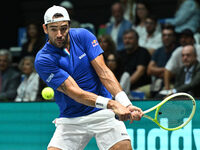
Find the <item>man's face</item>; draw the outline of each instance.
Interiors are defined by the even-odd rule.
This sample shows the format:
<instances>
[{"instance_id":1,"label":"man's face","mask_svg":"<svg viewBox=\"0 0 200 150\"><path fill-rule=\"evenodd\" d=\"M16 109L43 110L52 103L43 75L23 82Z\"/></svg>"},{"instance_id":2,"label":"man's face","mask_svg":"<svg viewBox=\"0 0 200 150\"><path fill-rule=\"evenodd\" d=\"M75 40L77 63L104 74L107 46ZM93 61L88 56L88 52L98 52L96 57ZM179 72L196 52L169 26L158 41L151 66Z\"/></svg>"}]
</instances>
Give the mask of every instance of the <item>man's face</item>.
<instances>
[{"instance_id":1,"label":"man's face","mask_svg":"<svg viewBox=\"0 0 200 150\"><path fill-rule=\"evenodd\" d=\"M156 27L156 25L157 25L155 21L149 18L147 18L145 22L145 25L147 33L151 34L155 31Z\"/></svg>"},{"instance_id":2,"label":"man's face","mask_svg":"<svg viewBox=\"0 0 200 150\"><path fill-rule=\"evenodd\" d=\"M128 33L123 36L123 40L125 48L128 49L132 49L136 46L137 46L138 43L134 33L132 32L130 32Z\"/></svg>"},{"instance_id":3,"label":"man's face","mask_svg":"<svg viewBox=\"0 0 200 150\"><path fill-rule=\"evenodd\" d=\"M4 55L0 56L0 71L4 71L8 68L9 64L8 60L8 56L5 55L3 56Z\"/></svg>"},{"instance_id":4,"label":"man's face","mask_svg":"<svg viewBox=\"0 0 200 150\"><path fill-rule=\"evenodd\" d=\"M194 63L196 60L196 55L195 55L193 46L189 45L184 47L183 46L182 53L182 61L184 65L184 66L189 67L193 64L194 64Z\"/></svg>"},{"instance_id":5,"label":"man's face","mask_svg":"<svg viewBox=\"0 0 200 150\"><path fill-rule=\"evenodd\" d=\"M22 71L24 74L29 75L33 72L33 65L30 59L25 59L22 66Z\"/></svg>"},{"instance_id":6,"label":"man's face","mask_svg":"<svg viewBox=\"0 0 200 150\"><path fill-rule=\"evenodd\" d=\"M48 37L51 44L59 48L63 48L66 45L67 41L68 38L67 38L69 31L69 22L67 21L58 21L60 22L51 23L47 25L48 26L43 25L44 32L49 35L48 36Z\"/></svg>"},{"instance_id":7,"label":"man's face","mask_svg":"<svg viewBox=\"0 0 200 150\"><path fill-rule=\"evenodd\" d=\"M180 40L180 44L183 46L191 44L191 45L194 44L194 39L192 37L184 35L181 35L180 39L178 40Z\"/></svg>"},{"instance_id":8,"label":"man's face","mask_svg":"<svg viewBox=\"0 0 200 150\"><path fill-rule=\"evenodd\" d=\"M163 44L165 47L169 47L170 46L173 44L174 44L175 40L175 36L173 30L167 29L163 29L162 32L162 38Z\"/></svg>"},{"instance_id":9,"label":"man's face","mask_svg":"<svg viewBox=\"0 0 200 150\"><path fill-rule=\"evenodd\" d=\"M112 14L115 19L116 22L121 22L121 21L123 18L123 9L121 5L117 3L118 4L113 5L112 10Z\"/></svg>"},{"instance_id":10,"label":"man's face","mask_svg":"<svg viewBox=\"0 0 200 150\"><path fill-rule=\"evenodd\" d=\"M27 31L29 36L34 38L35 37L37 36L38 32L36 25L32 24L31 23L28 27Z\"/></svg>"}]
</instances>

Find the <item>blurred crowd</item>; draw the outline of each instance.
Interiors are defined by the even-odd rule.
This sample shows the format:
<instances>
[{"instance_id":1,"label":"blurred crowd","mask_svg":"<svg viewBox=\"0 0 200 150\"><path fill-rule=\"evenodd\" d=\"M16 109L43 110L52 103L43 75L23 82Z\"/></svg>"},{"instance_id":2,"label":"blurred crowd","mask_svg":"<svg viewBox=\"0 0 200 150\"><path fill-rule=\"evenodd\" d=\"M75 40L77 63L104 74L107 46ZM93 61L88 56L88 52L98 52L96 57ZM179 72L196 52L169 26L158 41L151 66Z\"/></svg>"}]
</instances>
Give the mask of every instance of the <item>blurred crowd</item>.
<instances>
[{"instance_id":1,"label":"blurred crowd","mask_svg":"<svg viewBox=\"0 0 200 150\"><path fill-rule=\"evenodd\" d=\"M112 70L125 92L129 95L130 99L160 99L170 94L178 92L186 92L196 97L200 97L200 3L196 0L178 0L176 12L171 18L157 18L156 14L153 14L147 0L121 0L112 4L110 18L108 22L99 26L96 33L92 23L83 24L73 18L74 6L72 2L66 0L57 5L65 7L69 12L71 19L71 28L85 28L96 35L99 43L101 47L104 51L103 56L108 67ZM41 90L47 86L39 77L34 68L34 59L37 53L43 46L47 39L42 30L41 25L36 22L32 21L26 25L26 37L20 48L19 54L16 56L8 49L0 49L0 101L5 102L10 101L17 102L42 101Z\"/></svg>"}]
</instances>

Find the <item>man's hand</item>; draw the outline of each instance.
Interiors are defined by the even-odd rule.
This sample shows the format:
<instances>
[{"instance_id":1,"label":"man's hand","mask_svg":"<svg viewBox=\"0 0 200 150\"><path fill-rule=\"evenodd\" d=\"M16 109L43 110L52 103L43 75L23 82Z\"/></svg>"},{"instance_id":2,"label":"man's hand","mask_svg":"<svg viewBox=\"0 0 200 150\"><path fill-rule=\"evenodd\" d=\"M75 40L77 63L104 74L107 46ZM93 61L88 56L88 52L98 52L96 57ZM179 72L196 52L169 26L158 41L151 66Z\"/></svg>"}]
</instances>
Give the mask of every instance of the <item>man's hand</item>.
<instances>
[{"instance_id":1,"label":"man's hand","mask_svg":"<svg viewBox=\"0 0 200 150\"><path fill-rule=\"evenodd\" d=\"M107 107L110 109L112 109L115 114L117 115L119 120L122 121L126 121L130 119L131 117L131 111L129 111L128 107L123 106L123 105L116 101L112 100L111 99L108 103Z\"/></svg>"},{"instance_id":2,"label":"man's hand","mask_svg":"<svg viewBox=\"0 0 200 150\"><path fill-rule=\"evenodd\" d=\"M143 115L144 115L142 110L139 108L135 106L131 105L130 105L126 107L128 108L128 109L131 113L131 118L128 120L131 120L130 124L131 123L134 121L132 120L138 120L136 121L140 120Z\"/></svg>"}]
</instances>

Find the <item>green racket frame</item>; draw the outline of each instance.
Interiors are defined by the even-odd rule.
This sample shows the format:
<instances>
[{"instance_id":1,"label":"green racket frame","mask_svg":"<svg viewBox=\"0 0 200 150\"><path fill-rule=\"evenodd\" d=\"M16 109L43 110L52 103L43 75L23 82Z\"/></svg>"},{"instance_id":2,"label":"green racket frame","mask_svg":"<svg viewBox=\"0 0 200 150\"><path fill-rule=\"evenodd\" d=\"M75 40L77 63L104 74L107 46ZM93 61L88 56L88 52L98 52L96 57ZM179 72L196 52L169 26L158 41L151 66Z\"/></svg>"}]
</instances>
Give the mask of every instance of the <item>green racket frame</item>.
<instances>
[{"instance_id":1,"label":"green racket frame","mask_svg":"<svg viewBox=\"0 0 200 150\"><path fill-rule=\"evenodd\" d=\"M171 95L167 97L161 102L153 107L145 111L144 112L143 118L144 117L148 119L149 119L154 122L160 127L163 129L170 131L172 131L180 129L187 125L192 119L195 113L196 109L196 102L194 98L189 94L188 93L180 92L181 93L176 93ZM161 106L169 100L175 97L177 97L178 96L186 96L192 100L193 108L191 113L187 121L180 125L180 126L173 128L168 128L164 127L161 125L160 124L157 119L158 113ZM154 110L156 109L155 116L154 118L151 117L147 115L146 114Z\"/></svg>"}]
</instances>

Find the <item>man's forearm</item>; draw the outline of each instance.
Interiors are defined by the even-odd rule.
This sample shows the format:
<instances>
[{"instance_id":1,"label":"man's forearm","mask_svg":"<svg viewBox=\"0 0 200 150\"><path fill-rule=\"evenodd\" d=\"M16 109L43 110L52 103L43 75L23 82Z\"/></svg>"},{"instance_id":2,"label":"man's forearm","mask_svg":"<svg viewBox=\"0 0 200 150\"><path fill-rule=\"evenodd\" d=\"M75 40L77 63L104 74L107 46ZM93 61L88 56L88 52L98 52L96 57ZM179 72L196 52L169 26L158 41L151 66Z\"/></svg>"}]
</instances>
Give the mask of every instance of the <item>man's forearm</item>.
<instances>
[{"instance_id":1,"label":"man's forearm","mask_svg":"<svg viewBox=\"0 0 200 150\"><path fill-rule=\"evenodd\" d=\"M122 89L118 81L110 69L107 69L103 71L101 75L99 75L99 77L102 83L110 93L114 96L121 91L122 91Z\"/></svg>"},{"instance_id":2,"label":"man's forearm","mask_svg":"<svg viewBox=\"0 0 200 150\"><path fill-rule=\"evenodd\" d=\"M166 69L165 68L164 75L164 86L166 90L169 90L170 88L170 83L171 75L170 71L169 71Z\"/></svg>"}]
</instances>

